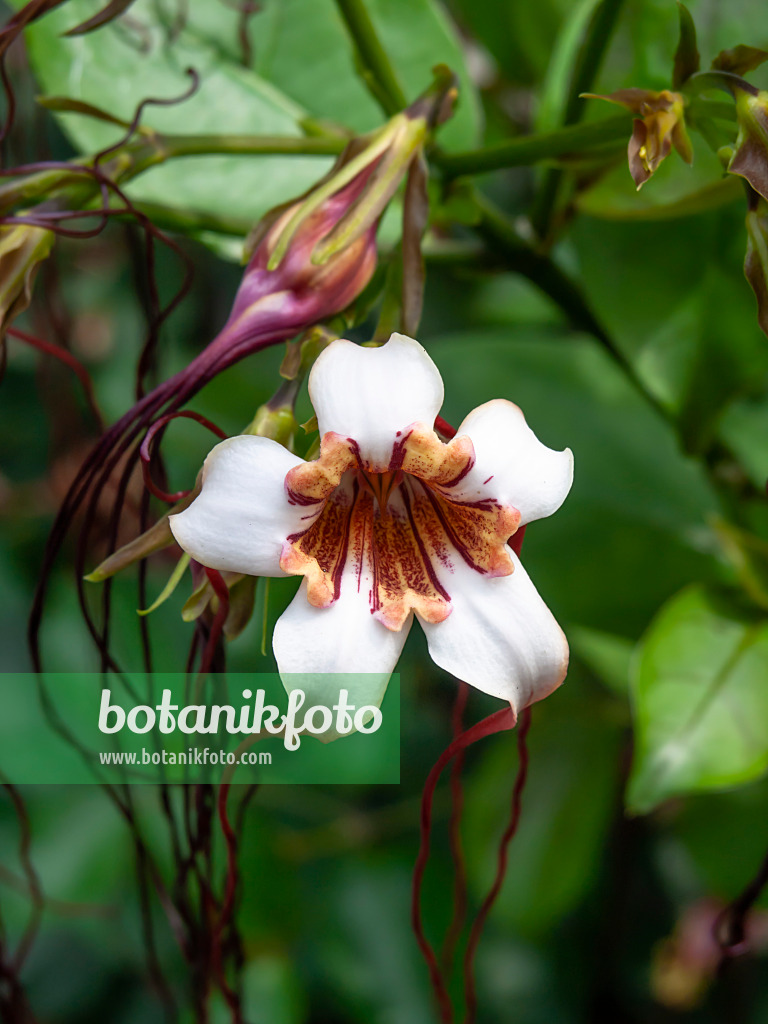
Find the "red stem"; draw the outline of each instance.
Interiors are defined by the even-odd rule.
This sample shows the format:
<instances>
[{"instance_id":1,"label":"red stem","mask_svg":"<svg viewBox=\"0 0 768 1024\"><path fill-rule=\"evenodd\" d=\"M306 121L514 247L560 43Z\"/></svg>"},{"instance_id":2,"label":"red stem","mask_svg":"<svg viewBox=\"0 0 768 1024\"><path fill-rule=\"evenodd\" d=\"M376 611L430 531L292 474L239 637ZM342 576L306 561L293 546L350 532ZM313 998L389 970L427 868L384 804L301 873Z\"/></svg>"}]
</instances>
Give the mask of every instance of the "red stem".
<instances>
[{"instance_id":1,"label":"red stem","mask_svg":"<svg viewBox=\"0 0 768 1024\"><path fill-rule=\"evenodd\" d=\"M189 418L201 424L222 439L226 439L228 435L205 417L193 411L186 410L167 414L157 420L149 427L140 447L140 455L143 477L146 488L156 497L172 504L187 496L192 491L184 490L173 493L165 492L156 485L151 477L150 467L152 455L152 443L157 433L163 430L174 418Z\"/></svg>"},{"instance_id":2,"label":"red stem","mask_svg":"<svg viewBox=\"0 0 768 1024\"><path fill-rule=\"evenodd\" d=\"M514 712L510 707L505 707L472 726L458 737L444 750L431 770L424 786L421 808L421 829L420 846L413 873L411 918L412 928L422 954L428 966L431 986L437 1000L442 1024L453 1024L454 1019L453 1010L443 977L433 949L424 933L421 915L421 891L424 873L429 856L433 797L438 781L444 769L456 755L472 744L495 733L514 728L516 719Z\"/></svg>"},{"instance_id":3,"label":"red stem","mask_svg":"<svg viewBox=\"0 0 768 1024\"><path fill-rule=\"evenodd\" d=\"M454 760L451 770L450 780L451 798L451 814L449 830L451 856L454 868L453 911L452 919L447 932L441 954L441 962L446 975L450 974L457 945L463 929L467 906L466 872L460 831L464 800L461 779L461 774L464 762L464 751L461 751ZM457 691L452 716L453 739L458 738L463 731L463 718L469 691L468 685L460 680Z\"/></svg>"},{"instance_id":4,"label":"red stem","mask_svg":"<svg viewBox=\"0 0 768 1024\"><path fill-rule=\"evenodd\" d=\"M7 334L57 359L71 369L77 376L81 384L87 400L89 408L96 421L99 430L103 432L104 428L102 417L97 405L90 375L81 362L68 350L38 338L26 332L14 327L7 328Z\"/></svg>"},{"instance_id":5,"label":"red stem","mask_svg":"<svg viewBox=\"0 0 768 1024\"><path fill-rule=\"evenodd\" d=\"M499 846L496 876L491 887L482 904L473 923L465 952L464 963L464 974L466 1014L464 1024L474 1024L477 1006L474 972L474 957L489 913L502 887L507 868L509 845L517 830L521 814L522 796L528 772L529 756L526 740L531 720L531 708L527 708L521 713L518 731L518 749L519 763L517 775L513 789L510 819Z\"/></svg>"},{"instance_id":6,"label":"red stem","mask_svg":"<svg viewBox=\"0 0 768 1024\"><path fill-rule=\"evenodd\" d=\"M214 617L209 636L201 659L200 676L205 676L210 670L229 610L229 591L220 572L204 566L206 575L219 601L219 607Z\"/></svg>"}]
</instances>

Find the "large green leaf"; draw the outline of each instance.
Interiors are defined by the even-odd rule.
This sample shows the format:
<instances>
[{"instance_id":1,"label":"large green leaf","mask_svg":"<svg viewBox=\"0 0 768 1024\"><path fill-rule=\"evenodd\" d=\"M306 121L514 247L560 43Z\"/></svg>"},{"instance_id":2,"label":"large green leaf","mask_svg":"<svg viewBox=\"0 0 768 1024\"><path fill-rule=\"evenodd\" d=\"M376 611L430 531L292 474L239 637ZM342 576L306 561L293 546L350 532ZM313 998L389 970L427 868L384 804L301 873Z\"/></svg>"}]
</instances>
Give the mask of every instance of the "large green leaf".
<instances>
[{"instance_id":1,"label":"large green leaf","mask_svg":"<svg viewBox=\"0 0 768 1024\"><path fill-rule=\"evenodd\" d=\"M188 66L200 75L200 89L191 99L171 107L147 106L142 123L161 130L180 133L233 133L301 135L297 122L307 112L253 72L239 65L222 47L220 41L197 27L197 15L215 6L219 15L219 33L228 25L232 40L236 39L236 14L224 5L201 0L192 3L187 27L176 35L160 16L161 6L142 0L131 6L131 18L141 26L142 38L137 38L119 21L87 35L62 39L60 33L92 14L98 6L89 0L72 0L31 26L26 33L31 61L42 90L95 104L126 120L131 118L137 105L147 97L174 98L189 89ZM198 157L175 161L141 176L129 189L135 198L256 219L269 208L306 189L328 166L328 158L274 157ZM75 146L87 154L118 139L120 130L81 115L63 114L58 118Z\"/></svg>"},{"instance_id":2,"label":"large green leaf","mask_svg":"<svg viewBox=\"0 0 768 1024\"><path fill-rule=\"evenodd\" d=\"M309 115L342 122L357 130L370 130L384 119L355 70L351 44L332 0L292 0L291 4L268 3L249 23L257 71L243 66L235 7L212 0L191 0L183 29L173 26L160 4L142 0L131 6L129 22L118 20L90 34L62 39L63 31L94 13L98 6L91 0L72 0L30 26L26 35L32 64L42 90L99 106L127 120L146 97L174 98L190 87L186 69L192 66L200 76L200 89L191 99L172 107L147 106L142 123L169 132L300 135L299 122ZM148 172L128 189L135 198L256 219L273 206L305 190L327 169L329 157L221 157L186 158ZM445 128L444 139L460 146L470 146L478 137L479 108L457 38L446 18L431 0L376 0L370 10L409 97L414 97L430 83L432 65L444 61L462 77L461 100L455 119ZM119 138L119 130L82 115L58 114L58 118L75 146L85 152L95 151Z\"/></svg>"},{"instance_id":3,"label":"large green leaf","mask_svg":"<svg viewBox=\"0 0 768 1024\"><path fill-rule=\"evenodd\" d=\"M382 116L355 69L353 50L334 0L268 0L254 19L256 70L318 117L335 120L359 131L367 131L379 124ZM480 107L456 32L436 0L365 0L376 30L410 102L430 83L432 66L444 62L460 77L460 99L455 115L441 131L441 142L463 148L477 144L480 126Z\"/></svg>"},{"instance_id":4,"label":"large green leaf","mask_svg":"<svg viewBox=\"0 0 768 1024\"><path fill-rule=\"evenodd\" d=\"M768 766L768 620L743 610L730 599L708 588L693 585L672 599L653 622L642 643L633 680L637 743L628 792L628 805L637 812L646 812L668 797L738 785L761 776Z\"/></svg>"}]
</instances>

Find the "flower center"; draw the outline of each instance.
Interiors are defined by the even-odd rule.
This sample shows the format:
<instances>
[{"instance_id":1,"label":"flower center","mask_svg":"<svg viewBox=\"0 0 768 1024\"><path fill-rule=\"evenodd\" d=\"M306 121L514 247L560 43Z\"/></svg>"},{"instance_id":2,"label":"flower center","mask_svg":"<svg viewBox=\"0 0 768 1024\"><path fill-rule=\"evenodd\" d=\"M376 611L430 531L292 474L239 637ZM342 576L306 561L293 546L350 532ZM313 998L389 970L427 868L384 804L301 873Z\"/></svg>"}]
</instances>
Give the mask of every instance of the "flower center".
<instances>
[{"instance_id":1,"label":"flower center","mask_svg":"<svg viewBox=\"0 0 768 1024\"><path fill-rule=\"evenodd\" d=\"M358 468L357 473L359 484L363 489L368 491L376 500L380 514L387 515L389 499L394 489L401 485L404 477L402 470L392 472L388 471L383 473L371 473Z\"/></svg>"},{"instance_id":2,"label":"flower center","mask_svg":"<svg viewBox=\"0 0 768 1024\"><path fill-rule=\"evenodd\" d=\"M457 438L445 446L429 428L416 424L394 445L389 467L382 470L364 464L355 441L331 433L324 436L319 460L294 468L285 480L290 502L307 507L307 529L286 538L280 565L286 573L307 576L307 597L314 606L327 607L340 597L342 587L353 587L368 603L371 611L388 629L399 630L413 611L429 623L443 621L451 612L450 588L455 565L460 559L482 575L505 576L513 571L506 543L519 524L520 513L490 497L468 502L459 500L450 493L471 469L475 456L469 438Z\"/></svg>"}]
</instances>

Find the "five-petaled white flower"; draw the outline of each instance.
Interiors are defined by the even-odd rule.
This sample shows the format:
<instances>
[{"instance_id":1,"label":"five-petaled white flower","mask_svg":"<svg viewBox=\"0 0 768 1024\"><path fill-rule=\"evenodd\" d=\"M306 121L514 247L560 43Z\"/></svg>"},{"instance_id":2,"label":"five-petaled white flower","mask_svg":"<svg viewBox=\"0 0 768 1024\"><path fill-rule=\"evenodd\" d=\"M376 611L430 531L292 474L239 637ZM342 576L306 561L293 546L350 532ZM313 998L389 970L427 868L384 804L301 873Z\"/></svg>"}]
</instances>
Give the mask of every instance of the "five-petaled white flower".
<instances>
[{"instance_id":1,"label":"five-petaled white flower","mask_svg":"<svg viewBox=\"0 0 768 1024\"><path fill-rule=\"evenodd\" d=\"M317 359L308 383L321 437L321 456L308 463L267 437L235 436L216 446L205 461L201 493L186 511L171 517L171 529L182 548L207 567L261 576L303 575L300 590L275 626L273 645L280 673L373 673L376 681L365 699L379 703L415 615L425 631L431 656L440 667L483 691L509 701L515 712L549 694L564 680L569 655L566 638L507 542L519 527L557 511L570 489L573 471L571 450L553 451L537 440L516 404L494 399L470 412L449 444L440 441L433 427L443 400L443 384L437 368L418 341L396 334L381 348L362 347L345 340L333 342Z\"/></svg>"}]
</instances>

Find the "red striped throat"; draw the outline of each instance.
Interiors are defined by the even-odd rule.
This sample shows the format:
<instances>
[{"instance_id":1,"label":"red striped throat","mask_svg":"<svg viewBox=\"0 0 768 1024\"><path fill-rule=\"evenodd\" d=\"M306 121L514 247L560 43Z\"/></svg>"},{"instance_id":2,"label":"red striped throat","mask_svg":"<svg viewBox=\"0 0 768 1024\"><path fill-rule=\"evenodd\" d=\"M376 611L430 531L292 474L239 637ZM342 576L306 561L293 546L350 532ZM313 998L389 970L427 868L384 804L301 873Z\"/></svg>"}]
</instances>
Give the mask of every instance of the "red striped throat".
<instances>
[{"instance_id":1,"label":"red striped throat","mask_svg":"<svg viewBox=\"0 0 768 1024\"><path fill-rule=\"evenodd\" d=\"M316 607L327 607L340 598L344 586L366 594L372 614L390 630L400 630L412 612L431 624L442 621L450 614L452 577L460 561L486 577L508 576L514 569L506 544L519 525L520 512L477 487L468 501L463 486L476 461L471 440L464 435L444 444L429 426L416 423L396 435L387 466L367 463L356 441L330 431L322 438L320 458L292 469L285 478L289 503L306 507L306 528L285 539L280 565L287 574L306 576L308 601Z\"/></svg>"}]
</instances>

